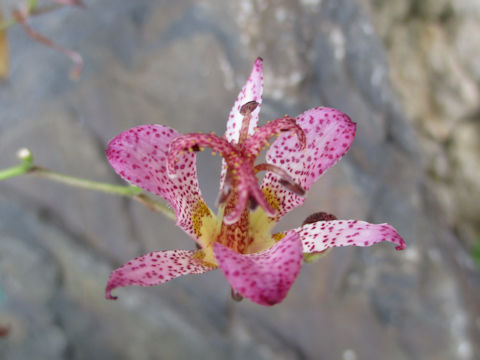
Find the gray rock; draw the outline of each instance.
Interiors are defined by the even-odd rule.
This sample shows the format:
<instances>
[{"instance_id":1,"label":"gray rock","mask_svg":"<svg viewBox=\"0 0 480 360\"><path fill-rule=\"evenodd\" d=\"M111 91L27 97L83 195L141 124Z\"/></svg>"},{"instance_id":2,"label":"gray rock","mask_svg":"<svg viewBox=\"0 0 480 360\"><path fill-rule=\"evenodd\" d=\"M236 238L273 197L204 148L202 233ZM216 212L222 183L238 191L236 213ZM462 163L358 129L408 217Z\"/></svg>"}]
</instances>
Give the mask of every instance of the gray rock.
<instances>
[{"instance_id":1,"label":"gray rock","mask_svg":"<svg viewBox=\"0 0 480 360\"><path fill-rule=\"evenodd\" d=\"M428 145L424 135L433 125L411 126L423 116L430 121L440 113L439 123L446 128L428 133L449 138L450 132L474 107L479 85L468 77L464 57L457 57L455 50L434 69L434 59L425 60L420 40L402 49L400 45L415 39L415 29L435 28L440 58L453 47L440 24L400 23L411 14L410 3L389 1L376 4L347 0L180 1L172 2L91 0L86 10L67 9L33 19L32 25L55 40L83 54L86 68L78 83L68 80L69 59L29 40L18 27L10 30L13 64L11 80L0 88L0 168L14 163L14 152L23 145L32 148L39 164L69 174L104 181L121 183L104 158L103 150L109 139L132 126L158 122L185 132L223 132L227 114L256 56L264 57L265 87L261 121L320 105L333 106L349 114L358 125L358 135L350 153L309 192L305 206L287 215L277 227L281 230L299 226L306 217L315 211L327 211L342 217L394 224L409 245L401 254L388 245L364 249L336 249L316 263L305 266L284 303L268 309L249 302L232 303L228 285L219 271L178 279L157 288L120 288L118 302L104 301L104 288L110 271L132 257L148 251L174 248L193 249L193 241L165 218L125 199L71 188L28 177L0 182L0 285L5 298L0 305L0 323L11 324L11 334L0 342L0 357L8 359L246 359L474 359L479 350L478 303L480 296L479 276L446 218L430 175L430 159L444 147ZM204 154L199 155L200 184L208 203L213 207L218 190L219 160ZM442 153L435 168L439 177L448 177L451 157ZM436 21L446 9L438 3L422 21ZM447 199L456 199L449 187L442 187ZM463 133L455 132L453 143L463 142ZM467 161L465 145L458 158ZM383 14L392 20L392 26L380 19ZM447 214L458 214L457 207L449 207ZM440 89L428 94L433 83ZM440 78L431 78L438 72L446 73ZM462 38L461 26L454 36ZM462 14L459 4L453 14ZM382 40L391 39L388 47Z\"/></svg>"}]
</instances>

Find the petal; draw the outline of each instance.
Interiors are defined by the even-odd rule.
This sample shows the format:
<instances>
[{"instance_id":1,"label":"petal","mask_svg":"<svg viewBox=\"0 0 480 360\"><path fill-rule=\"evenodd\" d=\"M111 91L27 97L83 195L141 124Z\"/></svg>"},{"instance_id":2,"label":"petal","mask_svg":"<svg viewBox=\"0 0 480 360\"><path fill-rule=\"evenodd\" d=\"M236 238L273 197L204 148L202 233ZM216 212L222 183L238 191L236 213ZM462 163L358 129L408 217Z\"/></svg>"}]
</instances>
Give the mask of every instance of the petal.
<instances>
[{"instance_id":1,"label":"petal","mask_svg":"<svg viewBox=\"0 0 480 360\"><path fill-rule=\"evenodd\" d=\"M366 222L354 220L336 220L332 221L319 221L315 223L307 224L294 230L298 233L303 244L303 252L310 253L320 252L333 247L356 246L369 246L381 242L390 242L396 244L395 250L401 250L405 249L406 245L404 241L394 228L388 224L371 224Z\"/></svg>"},{"instance_id":2,"label":"petal","mask_svg":"<svg viewBox=\"0 0 480 360\"><path fill-rule=\"evenodd\" d=\"M244 116L240 112L241 107L246 103L252 101L256 101L258 105L255 110L251 113L251 117L249 125L249 134L253 134L258 122L258 118L262 102L263 84L263 61L259 56L256 60L252 68L249 78L238 95L229 115L226 128L225 137L229 142L238 143L243 120ZM226 172L226 162L222 160L222 166L220 184L220 189L224 188L224 183Z\"/></svg>"},{"instance_id":3,"label":"petal","mask_svg":"<svg viewBox=\"0 0 480 360\"><path fill-rule=\"evenodd\" d=\"M177 217L177 225L195 238L198 238L201 221L201 216L209 215L210 211L203 201L198 183L196 169L196 153L187 153L179 159L175 166L175 177L171 178L167 173L167 153L170 142L181 134L170 128L159 125L144 125L125 131L110 141L106 154L111 165L120 176L127 181L164 198L171 204Z\"/></svg>"},{"instance_id":4,"label":"petal","mask_svg":"<svg viewBox=\"0 0 480 360\"><path fill-rule=\"evenodd\" d=\"M281 135L272 145L268 151L266 158L267 162L282 168L290 174L297 184L306 190L330 167L336 163L346 153L353 141L355 134L356 126L347 115L335 109L323 107L308 110L296 118L297 123L303 130L307 137L305 150L299 150L297 139L286 134ZM267 190L275 195L278 213L277 220L286 213L304 202L304 198L294 194L281 186L279 177L275 174L267 172L263 180L262 189Z\"/></svg>"},{"instance_id":5,"label":"petal","mask_svg":"<svg viewBox=\"0 0 480 360\"><path fill-rule=\"evenodd\" d=\"M261 253L249 254L240 254L218 243L214 243L214 253L220 268L234 290L250 300L259 304L268 306L276 304L282 301L286 296L290 288L297 276L300 270L303 258L302 251L302 245L299 236L294 232L289 232L283 239L269 249Z\"/></svg>"},{"instance_id":6,"label":"petal","mask_svg":"<svg viewBox=\"0 0 480 360\"><path fill-rule=\"evenodd\" d=\"M195 251L179 250L162 251L152 252L136 258L130 261L121 267L113 271L110 276L106 289L106 299L115 299L118 298L110 294L116 288L132 285L143 286L152 286L161 284L180 276L190 274L200 274L214 269L213 267L209 267L202 265L193 257Z\"/></svg>"},{"instance_id":7,"label":"petal","mask_svg":"<svg viewBox=\"0 0 480 360\"><path fill-rule=\"evenodd\" d=\"M261 58L257 58L252 68L251 73L247 81L238 95L234 105L231 110L227 123L227 127L225 135L226 139L230 142L237 143L242 125L242 121L244 117L240 112L240 108L246 103L251 101L255 101L259 104L252 113L252 117L249 126L249 134L253 134L253 130L257 125L259 112L261 107L263 87L263 61Z\"/></svg>"}]
</instances>

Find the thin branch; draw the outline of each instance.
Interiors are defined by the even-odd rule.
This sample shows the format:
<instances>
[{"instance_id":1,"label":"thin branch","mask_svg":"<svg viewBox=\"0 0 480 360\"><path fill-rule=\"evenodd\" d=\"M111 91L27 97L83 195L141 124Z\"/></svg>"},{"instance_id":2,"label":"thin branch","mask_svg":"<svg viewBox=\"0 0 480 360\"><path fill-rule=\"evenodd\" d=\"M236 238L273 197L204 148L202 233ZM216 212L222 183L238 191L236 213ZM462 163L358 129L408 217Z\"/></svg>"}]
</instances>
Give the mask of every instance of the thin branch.
<instances>
[{"instance_id":1,"label":"thin branch","mask_svg":"<svg viewBox=\"0 0 480 360\"><path fill-rule=\"evenodd\" d=\"M173 220L177 220L173 211L165 205L155 200L144 193L142 189L132 185L125 186L106 183L83 179L55 172L39 166L34 165L33 155L30 150L23 148L17 154L18 158L23 162L19 165L0 170L0 181L10 178L27 174L32 174L39 177L55 181L67 185L107 193L130 197L146 206L153 211L159 212Z\"/></svg>"}]
</instances>

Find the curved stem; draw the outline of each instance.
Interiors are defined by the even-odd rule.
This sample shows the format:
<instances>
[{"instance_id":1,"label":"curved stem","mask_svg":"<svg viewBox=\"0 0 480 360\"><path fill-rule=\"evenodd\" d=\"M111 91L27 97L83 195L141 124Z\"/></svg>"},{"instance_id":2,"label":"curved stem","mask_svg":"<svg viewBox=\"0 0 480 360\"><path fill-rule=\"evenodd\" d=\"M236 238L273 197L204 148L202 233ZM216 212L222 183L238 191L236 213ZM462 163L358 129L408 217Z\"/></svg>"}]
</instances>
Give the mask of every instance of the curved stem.
<instances>
[{"instance_id":1,"label":"curved stem","mask_svg":"<svg viewBox=\"0 0 480 360\"><path fill-rule=\"evenodd\" d=\"M45 5L41 7L37 7L37 0L29 0L27 4L28 14L30 16L35 16L44 14L52 12L66 6L66 4L54 3L56 4ZM0 22L0 31L5 30L17 24L18 22L16 18L11 18ZM82 5L78 4L73 3L70 5Z\"/></svg>"},{"instance_id":2,"label":"curved stem","mask_svg":"<svg viewBox=\"0 0 480 360\"><path fill-rule=\"evenodd\" d=\"M59 173L37 166L33 165L33 154L27 149L21 149L17 155L22 161L21 165L14 166L0 171L0 181L10 178L26 174L31 174L61 183L72 186L86 189L124 196L129 196L143 204L153 211L159 212L172 220L176 220L176 216L173 211L166 206L144 194L142 189L132 185L125 186L106 183L83 179Z\"/></svg>"},{"instance_id":3,"label":"curved stem","mask_svg":"<svg viewBox=\"0 0 480 360\"><path fill-rule=\"evenodd\" d=\"M139 188L135 186L127 186L117 185L82 179L67 175L51 171L47 169L35 166L29 170L29 173L36 175L36 176L52 180L68 185L91 190L105 192L105 193L116 194L126 196L133 196L141 194L143 191Z\"/></svg>"}]
</instances>

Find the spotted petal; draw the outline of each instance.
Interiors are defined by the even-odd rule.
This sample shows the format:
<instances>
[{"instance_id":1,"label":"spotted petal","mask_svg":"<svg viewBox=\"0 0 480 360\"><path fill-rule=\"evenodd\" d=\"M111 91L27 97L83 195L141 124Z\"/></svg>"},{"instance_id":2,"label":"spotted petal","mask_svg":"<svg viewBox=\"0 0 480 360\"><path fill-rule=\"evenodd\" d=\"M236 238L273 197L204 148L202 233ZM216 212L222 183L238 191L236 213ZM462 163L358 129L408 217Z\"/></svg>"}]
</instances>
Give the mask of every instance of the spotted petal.
<instances>
[{"instance_id":1,"label":"spotted petal","mask_svg":"<svg viewBox=\"0 0 480 360\"><path fill-rule=\"evenodd\" d=\"M166 199L172 206L177 217L177 225L183 229L193 237L198 238L200 226L201 216L210 214L209 210L203 201L198 183L196 169L196 153L187 153L179 159L175 167L176 176L172 179L167 173L167 154L170 141L181 134L166 126L156 125L144 125L125 131L110 141L106 152L108 160L117 173L124 179L131 183Z\"/></svg>"},{"instance_id":2,"label":"spotted petal","mask_svg":"<svg viewBox=\"0 0 480 360\"><path fill-rule=\"evenodd\" d=\"M300 270L302 262L302 245L299 236L294 232L289 232L283 239L269 249L261 253L249 254L240 254L218 243L214 243L214 253L220 268L228 280L234 290L252 301L262 305L270 306L281 302L286 296L290 288L297 276Z\"/></svg>"},{"instance_id":3,"label":"spotted petal","mask_svg":"<svg viewBox=\"0 0 480 360\"><path fill-rule=\"evenodd\" d=\"M250 135L254 133L254 128L257 126L259 114L262 102L263 84L263 60L259 56L256 60L253 66L249 77L238 95L236 100L230 112L227 122L225 137L229 142L238 143L242 126L242 122L244 117L240 112L242 105L251 101L256 101L258 104L251 114L251 118L249 123L248 132ZM220 184L220 189L224 188L224 182L226 174L226 163L223 159L222 166Z\"/></svg>"},{"instance_id":4,"label":"spotted petal","mask_svg":"<svg viewBox=\"0 0 480 360\"><path fill-rule=\"evenodd\" d=\"M195 251L179 250L162 251L152 252L136 258L130 261L121 267L113 271L110 276L106 289L106 299L116 299L117 297L111 295L112 291L117 288L131 285L144 286L152 286L161 284L180 276L190 274L200 274L214 269L213 267L209 267L202 265L193 257Z\"/></svg>"},{"instance_id":5,"label":"spotted petal","mask_svg":"<svg viewBox=\"0 0 480 360\"><path fill-rule=\"evenodd\" d=\"M244 116L240 114L240 109L246 102L255 101L259 104L251 114L252 116L250 121L248 134L253 134L253 130L257 125L259 113L262 101L263 83L263 61L261 58L257 58L254 64L249 77L247 81L238 95L229 115L225 137L229 142L238 143L239 136L242 125L242 121Z\"/></svg>"},{"instance_id":6,"label":"spotted petal","mask_svg":"<svg viewBox=\"0 0 480 360\"><path fill-rule=\"evenodd\" d=\"M300 236L303 246L304 253L311 253L320 252L333 247L356 246L370 246L380 242L390 242L396 245L395 250L403 250L406 246L405 242L391 225L387 224L371 224L366 222L354 220L335 220L331 221L319 221L315 223L307 224L294 230Z\"/></svg>"},{"instance_id":7,"label":"spotted petal","mask_svg":"<svg viewBox=\"0 0 480 360\"><path fill-rule=\"evenodd\" d=\"M347 115L335 109L323 107L308 110L296 118L297 123L303 130L306 135L306 150L299 150L296 138L286 134L281 135L271 146L266 157L267 162L280 167L286 171L303 189L308 190L311 186L327 169L333 165L346 153L353 141L355 134L356 126ZM275 197L274 204L277 208L277 220L289 211L304 203L304 198L289 191L280 184L280 178L275 173L267 172L263 180L262 189Z\"/></svg>"}]
</instances>

